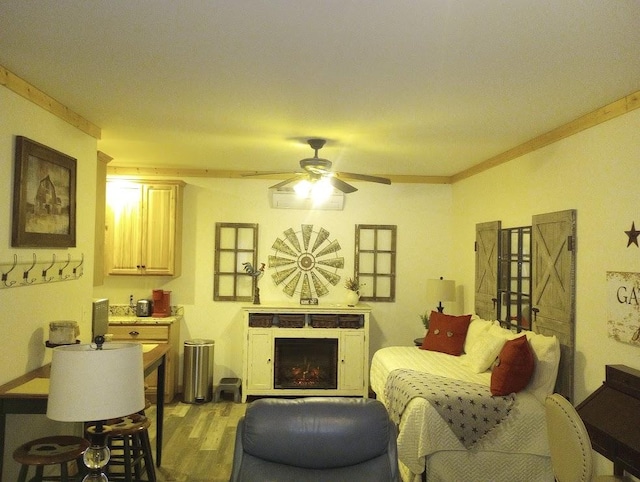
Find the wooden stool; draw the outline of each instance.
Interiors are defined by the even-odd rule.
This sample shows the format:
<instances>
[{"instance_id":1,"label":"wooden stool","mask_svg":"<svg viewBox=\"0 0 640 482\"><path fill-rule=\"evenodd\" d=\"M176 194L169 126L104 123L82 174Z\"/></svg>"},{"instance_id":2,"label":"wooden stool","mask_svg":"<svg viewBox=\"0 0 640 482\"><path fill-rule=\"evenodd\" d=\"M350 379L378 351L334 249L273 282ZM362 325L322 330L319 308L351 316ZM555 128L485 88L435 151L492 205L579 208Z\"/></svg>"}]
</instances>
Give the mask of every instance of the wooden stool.
<instances>
[{"instance_id":1,"label":"wooden stool","mask_svg":"<svg viewBox=\"0 0 640 482\"><path fill-rule=\"evenodd\" d=\"M143 415L139 413L120 418L107 421L105 427L109 431L108 444L111 451L111 457L106 469L109 481L143 482L142 476L146 473L148 482L156 482L156 477L148 431L150 424L149 420ZM114 467L122 467L123 471L114 471ZM89 432L95 427L89 427Z\"/></svg>"},{"instance_id":2,"label":"wooden stool","mask_svg":"<svg viewBox=\"0 0 640 482\"><path fill-rule=\"evenodd\" d=\"M63 481L79 480L79 476L83 474L84 468L82 457L83 453L90 445L88 441L82 438L73 436L50 436L27 442L16 449L13 454L13 458L22 465L19 474L18 482L25 482L29 467L36 466L36 475L31 481ZM44 467L49 465L60 465L60 476L43 476ZM68 462L77 462L77 473L69 476Z\"/></svg>"},{"instance_id":3,"label":"wooden stool","mask_svg":"<svg viewBox=\"0 0 640 482\"><path fill-rule=\"evenodd\" d=\"M234 402L240 402L240 394L241 380L238 378L222 378L219 384L216 388L214 394L214 403L219 401L221 392L232 392L234 397Z\"/></svg>"}]
</instances>

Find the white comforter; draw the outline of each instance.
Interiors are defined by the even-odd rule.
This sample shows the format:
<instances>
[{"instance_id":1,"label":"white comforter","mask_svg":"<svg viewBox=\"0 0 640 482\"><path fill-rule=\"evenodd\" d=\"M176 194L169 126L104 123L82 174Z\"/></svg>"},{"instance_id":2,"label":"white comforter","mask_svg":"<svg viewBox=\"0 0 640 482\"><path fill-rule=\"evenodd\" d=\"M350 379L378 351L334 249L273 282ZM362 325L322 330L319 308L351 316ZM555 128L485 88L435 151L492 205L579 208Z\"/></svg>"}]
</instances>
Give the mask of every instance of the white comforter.
<instances>
[{"instance_id":1,"label":"white comforter","mask_svg":"<svg viewBox=\"0 0 640 482\"><path fill-rule=\"evenodd\" d=\"M426 457L443 452L457 452L459 456L447 458L447 464L460 464L460 472L469 474L469 458L480 465L477 472L492 473L492 466L482 466L482 453L491 453L487 463L495 465L496 456L515 454L511 473L504 473L504 480L512 482L516 480L552 480L543 404L530 393L524 391L517 394L515 404L507 420L478 442L472 450L466 450L429 402L422 398L415 398L410 402L401 419L398 446L399 459L414 475L424 472ZM490 371L478 374L473 372L461 363L465 355L458 357L436 352L421 350L417 347L388 347L375 352L372 362L370 373L371 388L375 391L379 399L384 403L384 386L389 373L395 369L404 368L428 372L437 375L483 384L490 386ZM521 473L522 478L513 478L519 471L519 463L527 473ZM531 473L532 462L534 467L540 466L536 473ZM480 480L471 475L465 480ZM428 470L428 480L434 479ZM456 468L447 467L449 473ZM495 480L501 480L497 474Z\"/></svg>"}]
</instances>

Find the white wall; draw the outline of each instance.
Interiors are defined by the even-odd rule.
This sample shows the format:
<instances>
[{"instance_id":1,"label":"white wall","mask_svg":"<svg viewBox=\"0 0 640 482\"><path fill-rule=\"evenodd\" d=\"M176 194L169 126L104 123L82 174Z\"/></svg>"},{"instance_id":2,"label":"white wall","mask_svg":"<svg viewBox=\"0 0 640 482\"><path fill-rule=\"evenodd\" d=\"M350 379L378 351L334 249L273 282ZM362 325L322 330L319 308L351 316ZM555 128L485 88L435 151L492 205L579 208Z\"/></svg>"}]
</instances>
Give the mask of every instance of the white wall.
<instances>
[{"instance_id":1,"label":"white wall","mask_svg":"<svg viewBox=\"0 0 640 482\"><path fill-rule=\"evenodd\" d=\"M501 219L503 227L531 225L531 215L570 209L577 209L577 257L575 402L579 402L601 385L605 377L605 364L623 364L640 370L640 348L615 341L607 336L606 271L640 272L640 249L634 245L627 247L628 238L625 231L630 229L633 221L640 227L640 194L638 171L640 156L640 110L636 110L547 147L453 185L454 209L454 241L456 256L460 256L455 276L472 293L474 282L474 259L473 246L476 223ZM473 311L473 300L470 296L466 301L466 311Z\"/></svg>"},{"instance_id":2,"label":"white wall","mask_svg":"<svg viewBox=\"0 0 640 482\"><path fill-rule=\"evenodd\" d=\"M9 268L6 263L12 263L14 253L21 262L31 260L33 252L40 258L52 259L52 254L56 254L58 259L66 259L69 251L74 256L84 253L85 260L84 275L78 280L4 289L0 288L0 325L1 329L0 344L0 385L50 361L52 351L45 347L50 321L71 320L79 322L82 340L87 341L91 332L91 309L94 241L95 186L97 141L68 124L5 88L0 88L0 187L0 228L0 267L5 273ZM53 148L77 159L77 248L54 249L11 248L13 174L16 135L22 135ZM66 428L49 421L43 416L9 416L2 480L17 480L17 466L10 455L19 444L37 436L48 435ZM25 266L18 266L16 270L24 270Z\"/></svg>"},{"instance_id":3,"label":"white wall","mask_svg":"<svg viewBox=\"0 0 640 482\"><path fill-rule=\"evenodd\" d=\"M94 293L96 297L108 297L111 304L126 304L131 293L136 299L150 296L153 287L172 290L172 304L184 305L185 315L181 330L181 340L193 338L212 338L215 342L214 384L222 377L241 376L243 345L242 341L241 302L213 302L213 271L216 222L259 224L259 260L267 264L273 242L289 227L297 231L302 223L326 228L342 247L340 253L345 259L345 269L339 273L344 278L353 275L355 224L397 224L398 245L396 303L373 303L370 348L371 353L383 346L398 344L410 345L413 339L424 334L418 314L435 307L427 304L426 278L451 275L451 186L441 185L430 186L405 184L389 186L357 182L358 192L347 195L344 211L311 211L270 209L266 189L276 181L261 180L186 178L183 235L183 275L171 281L158 276L150 279L135 277L107 277L103 286L97 287ZM268 269L259 284L262 302L292 302L274 283L270 276L273 271ZM330 289L330 294L320 298L320 305L344 302L344 289L342 283Z\"/></svg>"}]
</instances>

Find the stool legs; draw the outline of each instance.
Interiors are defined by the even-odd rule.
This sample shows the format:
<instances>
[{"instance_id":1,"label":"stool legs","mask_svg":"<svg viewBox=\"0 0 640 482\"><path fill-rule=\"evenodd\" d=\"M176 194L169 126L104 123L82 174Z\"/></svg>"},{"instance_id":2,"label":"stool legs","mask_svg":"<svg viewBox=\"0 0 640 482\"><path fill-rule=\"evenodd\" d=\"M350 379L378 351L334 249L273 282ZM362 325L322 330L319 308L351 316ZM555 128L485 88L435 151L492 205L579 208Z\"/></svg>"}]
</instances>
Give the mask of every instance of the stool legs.
<instances>
[{"instance_id":1,"label":"stool legs","mask_svg":"<svg viewBox=\"0 0 640 482\"><path fill-rule=\"evenodd\" d=\"M144 473L148 482L156 482L155 467L153 462L151 446L148 431L149 422L144 415L134 414L107 424L110 430L109 445L112 452L110 461L106 468L108 472L109 481L142 482ZM114 467L122 468L116 471Z\"/></svg>"},{"instance_id":2,"label":"stool legs","mask_svg":"<svg viewBox=\"0 0 640 482\"><path fill-rule=\"evenodd\" d=\"M78 480L76 476L70 478L67 464L75 460L78 465L79 477L83 467L82 455L89 446L89 442L85 439L72 436L52 436L30 441L17 448L13 453L13 457L21 466L17 482L26 482L28 473L29 467L35 467L35 476L29 481L50 481L55 480L65 482L72 480ZM60 476L44 476L44 466L59 466Z\"/></svg>"}]
</instances>

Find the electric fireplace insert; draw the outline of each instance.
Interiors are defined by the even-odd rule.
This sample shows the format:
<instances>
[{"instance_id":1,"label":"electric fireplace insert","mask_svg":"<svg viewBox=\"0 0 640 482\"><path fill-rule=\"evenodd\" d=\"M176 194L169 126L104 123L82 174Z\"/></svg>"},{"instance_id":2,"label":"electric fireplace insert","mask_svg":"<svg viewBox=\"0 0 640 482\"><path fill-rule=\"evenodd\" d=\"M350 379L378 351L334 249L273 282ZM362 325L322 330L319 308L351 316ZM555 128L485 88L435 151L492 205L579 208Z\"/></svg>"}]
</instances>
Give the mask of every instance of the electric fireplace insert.
<instances>
[{"instance_id":1,"label":"electric fireplace insert","mask_svg":"<svg viewBox=\"0 0 640 482\"><path fill-rule=\"evenodd\" d=\"M338 338L275 338L274 389L337 389L337 378Z\"/></svg>"}]
</instances>

